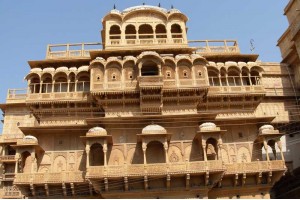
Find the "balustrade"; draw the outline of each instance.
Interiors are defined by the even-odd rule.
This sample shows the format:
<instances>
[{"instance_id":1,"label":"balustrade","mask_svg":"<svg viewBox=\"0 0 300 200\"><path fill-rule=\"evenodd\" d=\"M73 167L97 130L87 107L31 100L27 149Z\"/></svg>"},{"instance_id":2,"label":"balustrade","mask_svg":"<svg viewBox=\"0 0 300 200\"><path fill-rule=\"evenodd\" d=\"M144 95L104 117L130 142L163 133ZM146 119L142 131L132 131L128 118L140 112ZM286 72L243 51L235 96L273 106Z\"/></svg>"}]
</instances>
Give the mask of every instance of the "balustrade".
<instances>
[{"instance_id":1,"label":"balustrade","mask_svg":"<svg viewBox=\"0 0 300 200\"><path fill-rule=\"evenodd\" d=\"M0 156L0 162L15 162L15 155L2 155L4 156Z\"/></svg>"},{"instance_id":2,"label":"balustrade","mask_svg":"<svg viewBox=\"0 0 300 200\"><path fill-rule=\"evenodd\" d=\"M285 165L284 161L280 160L276 160L278 161L257 161L246 163L238 163L226 164L226 174L247 173L264 172L266 172L278 170L285 170Z\"/></svg>"},{"instance_id":3,"label":"balustrade","mask_svg":"<svg viewBox=\"0 0 300 200\"><path fill-rule=\"evenodd\" d=\"M22 173L16 174L14 182L16 184L28 184L32 183L36 184L47 183L65 183L70 182L68 183L80 182L84 182L84 176L83 172L57 172L53 173Z\"/></svg>"},{"instance_id":4,"label":"balustrade","mask_svg":"<svg viewBox=\"0 0 300 200\"><path fill-rule=\"evenodd\" d=\"M3 188L3 189L1 193L3 193L0 196L4 197L2 198L16 199L22 197L22 193L21 192L16 186L6 186L4 187Z\"/></svg>"}]
</instances>

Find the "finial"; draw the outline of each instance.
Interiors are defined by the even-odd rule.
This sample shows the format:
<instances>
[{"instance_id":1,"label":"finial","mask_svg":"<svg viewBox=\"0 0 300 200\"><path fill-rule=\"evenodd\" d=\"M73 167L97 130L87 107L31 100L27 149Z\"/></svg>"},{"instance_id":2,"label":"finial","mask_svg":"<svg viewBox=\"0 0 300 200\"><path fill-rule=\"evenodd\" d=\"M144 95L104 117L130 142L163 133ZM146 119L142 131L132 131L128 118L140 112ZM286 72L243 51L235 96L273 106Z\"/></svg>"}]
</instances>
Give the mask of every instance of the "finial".
<instances>
[{"instance_id":1,"label":"finial","mask_svg":"<svg viewBox=\"0 0 300 200\"><path fill-rule=\"evenodd\" d=\"M116 9L116 5L114 3L113 9Z\"/></svg>"},{"instance_id":2,"label":"finial","mask_svg":"<svg viewBox=\"0 0 300 200\"><path fill-rule=\"evenodd\" d=\"M161 4L159 2L158 7L161 7Z\"/></svg>"},{"instance_id":3,"label":"finial","mask_svg":"<svg viewBox=\"0 0 300 200\"><path fill-rule=\"evenodd\" d=\"M174 7L175 6L171 5L171 9L174 9Z\"/></svg>"}]
</instances>

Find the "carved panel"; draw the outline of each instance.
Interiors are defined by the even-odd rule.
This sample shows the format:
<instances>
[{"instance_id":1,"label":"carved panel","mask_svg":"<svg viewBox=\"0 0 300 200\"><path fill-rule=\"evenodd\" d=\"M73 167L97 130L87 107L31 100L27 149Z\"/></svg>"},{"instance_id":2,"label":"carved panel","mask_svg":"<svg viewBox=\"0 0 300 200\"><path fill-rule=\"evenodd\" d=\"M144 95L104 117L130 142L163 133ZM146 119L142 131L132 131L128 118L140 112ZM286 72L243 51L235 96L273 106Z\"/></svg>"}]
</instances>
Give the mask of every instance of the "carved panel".
<instances>
[{"instance_id":1,"label":"carved panel","mask_svg":"<svg viewBox=\"0 0 300 200\"><path fill-rule=\"evenodd\" d=\"M251 158L250 153L248 148L244 147L240 147L238 150L237 157L237 162L251 162Z\"/></svg>"},{"instance_id":2,"label":"carved panel","mask_svg":"<svg viewBox=\"0 0 300 200\"><path fill-rule=\"evenodd\" d=\"M124 163L124 155L122 151L118 149L114 149L111 151L111 155L110 153L108 164L111 165L123 165Z\"/></svg>"},{"instance_id":3,"label":"carved panel","mask_svg":"<svg viewBox=\"0 0 300 200\"><path fill-rule=\"evenodd\" d=\"M175 146L171 146L168 150L169 162L173 163L178 162L183 162L183 157L182 157L180 148L179 148Z\"/></svg>"},{"instance_id":4,"label":"carved panel","mask_svg":"<svg viewBox=\"0 0 300 200\"><path fill-rule=\"evenodd\" d=\"M66 163L67 165L66 158L64 156L60 155L56 157L53 164L53 171L55 172L59 172L66 171L67 168Z\"/></svg>"}]
</instances>

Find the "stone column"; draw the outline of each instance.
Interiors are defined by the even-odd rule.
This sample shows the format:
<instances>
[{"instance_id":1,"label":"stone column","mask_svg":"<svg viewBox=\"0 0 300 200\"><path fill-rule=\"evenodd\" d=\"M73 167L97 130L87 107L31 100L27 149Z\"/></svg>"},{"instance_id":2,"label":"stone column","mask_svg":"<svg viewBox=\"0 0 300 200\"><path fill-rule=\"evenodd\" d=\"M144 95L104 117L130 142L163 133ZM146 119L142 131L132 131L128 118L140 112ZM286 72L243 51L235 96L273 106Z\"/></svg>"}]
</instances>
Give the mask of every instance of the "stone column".
<instances>
[{"instance_id":1,"label":"stone column","mask_svg":"<svg viewBox=\"0 0 300 200\"><path fill-rule=\"evenodd\" d=\"M107 144L105 139L103 147L104 159L104 165L106 168L107 164Z\"/></svg>"},{"instance_id":2,"label":"stone column","mask_svg":"<svg viewBox=\"0 0 300 200\"><path fill-rule=\"evenodd\" d=\"M204 161L207 161L207 155L206 148L206 144L205 140L202 140L202 144L204 159Z\"/></svg>"},{"instance_id":3,"label":"stone column","mask_svg":"<svg viewBox=\"0 0 300 200\"><path fill-rule=\"evenodd\" d=\"M31 155L31 162L32 160L31 167L31 173L35 173L37 169L36 170L37 160L35 154L35 152L32 152Z\"/></svg>"},{"instance_id":4,"label":"stone column","mask_svg":"<svg viewBox=\"0 0 300 200\"><path fill-rule=\"evenodd\" d=\"M147 164L146 155L147 144L143 142L142 145L143 154L144 158L144 165L146 165Z\"/></svg>"},{"instance_id":5,"label":"stone column","mask_svg":"<svg viewBox=\"0 0 300 200\"><path fill-rule=\"evenodd\" d=\"M41 81L40 84L40 89L39 93L42 93L42 89L43 81Z\"/></svg>"},{"instance_id":6,"label":"stone column","mask_svg":"<svg viewBox=\"0 0 300 200\"><path fill-rule=\"evenodd\" d=\"M197 85L196 84L195 69L194 66L193 64L191 69L192 75L193 85Z\"/></svg>"},{"instance_id":7,"label":"stone column","mask_svg":"<svg viewBox=\"0 0 300 200\"><path fill-rule=\"evenodd\" d=\"M241 74L238 76L240 76L241 86L243 86L243 79Z\"/></svg>"},{"instance_id":8,"label":"stone column","mask_svg":"<svg viewBox=\"0 0 300 200\"><path fill-rule=\"evenodd\" d=\"M15 165L15 174L19 173L18 172L18 167L20 166L18 166L20 158L20 154L17 152L15 156L16 160Z\"/></svg>"},{"instance_id":9,"label":"stone column","mask_svg":"<svg viewBox=\"0 0 300 200\"><path fill-rule=\"evenodd\" d=\"M267 161L270 161L268 151L268 146L266 141L264 140L263 142L264 148L266 152Z\"/></svg>"},{"instance_id":10,"label":"stone column","mask_svg":"<svg viewBox=\"0 0 300 200\"><path fill-rule=\"evenodd\" d=\"M278 140L277 143L277 145L280 151L282 161L285 161L284 156L282 150L282 144L280 140Z\"/></svg>"},{"instance_id":11,"label":"stone column","mask_svg":"<svg viewBox=\"0 0 300 200\"><path fill-rule=\"evenodd\" d=\"M162 76L162 69L161 64L158 64L157 66L159 70L159 76Z\"/></svg>"},{"instance_id":12,"label":"stone column","mask_svg":"<svg viewBox=\"0 0 300 200\"><path fill-rule=\"evenodd\" d=\"M220 74L218 75L219 81L220 86L224 85L222 84L221 75Z\"/></svg>"},{"instance_id":13,"label":"stone column","mask_svg":"<svg viewBox=\"0 0 300 200\"><path fill-rule=\"evenodd\" d=\"M138 65L139 72L139 76L142 76L141 70L142 68L142 63L141 61Z\"/></svg>"},{"instance_id":14,"label":"stone column","mask_svg":"<svg viewBox=\"0 0 300 200\"><path fill-rule=\"evenodd\" d=\"M52 94L54 92L55 84L55 80L53 80L52 83Z\"/></svg>"},{"instance_id":15,"label":"stone column","mask_svg":"<svg viewBox=\"0 0 300 200\"><path fill-rule=\"evenodd\" d=\"M175 75L176 85L178 88L180 84L179 77L177 64L175 64Z\"/></svg>"},{"instance_id":16,"label":"stone column","mask_svg":"<svg viewBox=\"0 0 300 200\"><path fill-rule=\"evenodd\" d=\"M90 165L90 147L88 143L86 146L85 152L86 150L86 168L88 169Z\"/></svg>"},{"instance_id":17,"label":"stone column","mask_svg":"<svg viewBox=\"0 0 300 200\"><path fill-rule=\"evenodd\" d=\"M166 163L169 163L168 152L168 144L166 141L164 144L165 154L166 161L165 159Z\"/></svg>"}]
</instances>

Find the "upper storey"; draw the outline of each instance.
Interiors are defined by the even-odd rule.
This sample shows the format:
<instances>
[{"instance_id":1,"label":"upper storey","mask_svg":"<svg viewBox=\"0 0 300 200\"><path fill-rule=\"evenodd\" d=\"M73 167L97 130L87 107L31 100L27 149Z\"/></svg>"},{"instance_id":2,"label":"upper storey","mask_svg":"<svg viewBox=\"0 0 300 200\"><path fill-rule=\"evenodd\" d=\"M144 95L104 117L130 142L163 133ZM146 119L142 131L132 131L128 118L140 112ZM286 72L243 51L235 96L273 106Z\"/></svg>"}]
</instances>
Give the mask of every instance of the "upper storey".
<instances>
[{"instance_id":1,"label":"upper storey","mask_svg":"<svg viewBox=\"0 0 300 200\"><path fill-rule=\"evenodd\" d=\"M103 45L105 49L132 48L136 49L153 48L158 49L163 44L165 49L167 46L178 47L187 46L187 34L186 23L188 18L177 9L166 10L166 9L160 7L145 5L128 8L121 12L115 9L110 11L102 20L103 26L102 35Z\"/></svg>"}]
</instances>

